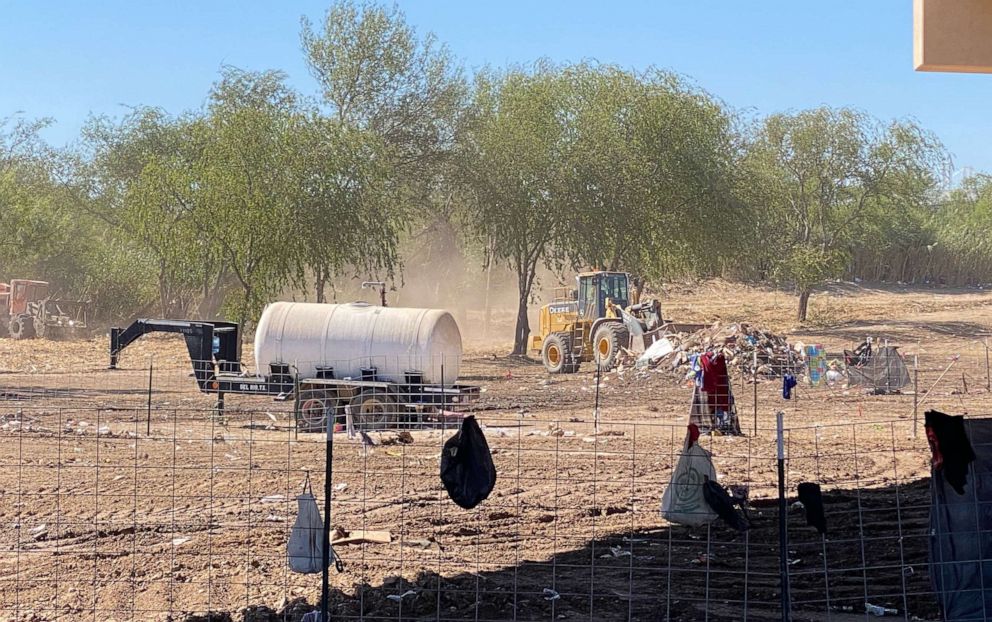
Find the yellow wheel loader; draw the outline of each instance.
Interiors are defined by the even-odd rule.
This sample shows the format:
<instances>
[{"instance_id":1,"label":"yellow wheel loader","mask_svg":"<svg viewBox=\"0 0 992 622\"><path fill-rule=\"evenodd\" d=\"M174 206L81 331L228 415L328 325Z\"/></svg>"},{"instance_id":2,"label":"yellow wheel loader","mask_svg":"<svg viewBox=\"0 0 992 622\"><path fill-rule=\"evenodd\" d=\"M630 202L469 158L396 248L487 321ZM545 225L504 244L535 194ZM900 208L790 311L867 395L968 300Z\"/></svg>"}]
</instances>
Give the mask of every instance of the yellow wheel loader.
<instances>
[{"instance_id":1,"label":"yellow wheel loader","mask_svg":"<svg viewBox=\"0 0 992 622\"><path fill-rule=\"evenodd\" d=\"M540 353L544 365L550 373L576 373L581 363L595 361L604 371L615 367L623 349L641 353L663 326L660 304L657 300L640 302L639 288L633 287L628 273L599 271L578 274L576 289L556 288L554 301L540 308L539 332L531 338L531 349Z\"/></svg>"}]
</instances>

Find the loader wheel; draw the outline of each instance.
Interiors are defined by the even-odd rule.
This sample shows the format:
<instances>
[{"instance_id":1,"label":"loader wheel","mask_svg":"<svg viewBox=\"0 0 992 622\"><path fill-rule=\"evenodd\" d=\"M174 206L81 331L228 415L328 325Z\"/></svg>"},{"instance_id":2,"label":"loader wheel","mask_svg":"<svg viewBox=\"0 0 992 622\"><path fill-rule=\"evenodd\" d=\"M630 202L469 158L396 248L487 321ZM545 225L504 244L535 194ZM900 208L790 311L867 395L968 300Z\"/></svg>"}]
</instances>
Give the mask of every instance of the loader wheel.
<instances>
[{"instance_id":1,"label":"loader wheel","mask_svg":"<svg viewBox=\"0 0 992 622\"><path fill-rule=\"evenodd\" d=\"M618 323L608 323L601 326L596 332L594 339L594 360L604 372L613 369L617 364L622 347L627 347L629 343L629 331L622 325Z\"/></svg>"},{"instance_id":2,"label":"loader wheel","mask_svg":"<svg viewBox=\"0 0 992 622\"><path fill-rule=\"evenodd\" d=\"M354 428L366 431L387 429L395 426L399 420L399 406L393 397L380 390L366 389L351 400L350 407Z\"/></svg>"},{"instance_id":3,"label":"loader wheel","mask_svg":"<svg viewBox=\"0 0 992 622\"><path fill-rule=\"evenodd\" d=\"M578 371L579 363L574 360L571 351L571 341L569 337L559 334L551 334L545 339L542 350L542 362L549 373L555 374L574 373Z\"/></svg>"},{"instance_id":4,"label":"loader wheel","mask_svg":"<svg viewBox=\"0 0 992 622\"><path fill-rule=\"evenodd\" d=\"M54 333L54 331L49 331L43 320L37 318L33 318L31 320L35 337L40 339L51 338L55 335L50 333Z\"/></svg>"},{"instance_id":5,"label":"loader wheel","mask_svg":"<svg viewBox=\"0 0 992 622\"><path fill-rule=\"evenodd\" d=\"M12 339L26 339L34 337L34 326L32 318L26 315L18 315L11 319L8 326L8 331Z\"/></svg>"}]
</instances>

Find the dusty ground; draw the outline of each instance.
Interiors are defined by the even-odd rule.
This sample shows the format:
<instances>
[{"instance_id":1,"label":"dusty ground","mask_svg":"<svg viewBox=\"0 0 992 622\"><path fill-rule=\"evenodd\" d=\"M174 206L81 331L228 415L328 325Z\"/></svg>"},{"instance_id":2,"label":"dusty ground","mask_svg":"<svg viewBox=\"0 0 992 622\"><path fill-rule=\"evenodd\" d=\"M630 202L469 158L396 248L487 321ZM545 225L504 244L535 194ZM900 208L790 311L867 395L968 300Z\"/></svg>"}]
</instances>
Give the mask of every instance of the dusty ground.
<instances>
[{"instance_id":1,"label":"dusty ground","mask_svg":"<svg viewBox=\"0 0 992 622\"><path fill-rule=\"evenodd\" d=\"M750 485L752 529L744 536L719 523L704 529L669 526L657 512L684 434L690 389L663 373L604 375L600 384L601 430L594 430L595 375L590 371L550 380L537 363L503 357L507 347L470 344L461 379L486 388L476 409L494 453L499 479L492 497L473 510L461 510L448 499L437 476L440 448L451 429L413 429L414 444L365 449L342 434L335 436L333 484L336 488L332 524L347 529L389 530L393 543L340 546L345 572L332 575L335 619L541 619L732 620L777 618L778 573L774 414L782 409L786 415L789 489L801 481L819 481L826 490L830 531L825 541L791 512L789 557L795 619L842 620L862 612L865 600L927 619L937 619L926 573L928 455L921 428L914 439L913 394L870 396L850 388L801 388L798 400L784 402L777 382L759 382L754 431L754 385L733 381L745 437L706 438L722 483ZM295 575L285 567L285 544L306 472L321 497L325 446L322 435L293 433L290 405L262 398L230 397L228 419L210 418L211 399L197 393L177 338L150 338L129 348L119 371L106 371L106 340L64 343L0 341L0 501L0 620L184 620L189 612L228 611L238 620L246 607L264 605L293 619L294 599L318 600L320 575ZM839 285L813 300L811 326L798 331L791 323L795 299L779 292L714 283L666 289L665 315L688 321L749 321L837 351L870 334L896 342L909 357L919 354L919 408L980 416L989 410L984 335L992 320L992 294L974 290L910 290ZM149 361L153 363L150 420L147 399ZM284 619L256 612L255 620Z\"/></svg>"}]
</instances>

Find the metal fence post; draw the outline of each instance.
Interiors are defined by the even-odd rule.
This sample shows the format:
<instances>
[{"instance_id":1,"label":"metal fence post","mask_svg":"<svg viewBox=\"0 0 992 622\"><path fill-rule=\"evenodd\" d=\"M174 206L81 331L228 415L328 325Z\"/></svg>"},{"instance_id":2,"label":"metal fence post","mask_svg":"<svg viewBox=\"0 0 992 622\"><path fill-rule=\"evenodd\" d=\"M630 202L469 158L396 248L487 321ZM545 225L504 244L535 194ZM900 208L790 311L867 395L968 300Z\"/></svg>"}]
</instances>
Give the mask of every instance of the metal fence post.
<instances>
[{"instance_id":1,"label":"metal fence post","mask_svg":"<svg viewBox=\"0 0 992 622\"><path fill-rule=\"evenodd\" d=\"M754 430L754 435L756 436L758 432L758 387L757 374L758 366L757 349L755 349L753 353L753 375L752 379L753 387L753 408Z\"/></svg>"},{"instance_id":2,"label":"metal fence post","mask_svg":"<svg viewBox=\"0 0 992 622\"><path fill-rule=\"evenodd\" d=\"M600 391L601 369L601 361L596 361L596 383L594 409L594 427L597 434L600 432Z\"/></svg>"},{"instance_id":3,"label":"metal fence post","mask_svg":"<svg viewBox=\"0 0 992 622\"><path fill-rule=\"evenodd\" d=\"M778 492L780 564L780 585L782 616L783 622L791 622L790 606L788 563L787 504L785 482L784 422L784 412L778 411L776 415L777 449Z\"/></svg>"},{"instance_id":4,"label":"metal fence post","mask_svg":"<svg viewBox=\"0 0 992 622\"><path fill-rule=\"evenodd\" d=\"M334 425L326 425L325 461L324 502L324 518L322 530L322 577L320 610L321 608L321 622L329 622L329 595L330 553L331 548L330 535L331 509L333 442Z\"/></svg>"},{"instance_id":5,"label":"metal fence post","mask_svg":"<svg viewBox=\"0 0 992 622\"><path fill-rule=\"evenodd\" d=\"M986 369L987 377L987 391L992 391L992 368L990 368L990 359L988 339L987 336L984 340L985 356Z\"/></svg>"},{"instance_id":6,"label":"metal fence post","mask_svg":"<svg viewBox=\"0 0 992 622\"><path fill-rule=\"evenodd\" d=\"M913 405L913 439L917 438L918 434L918 413L919 395L918 391L919 387L918 380L918 373L919 369L918 360L918 353L914 357L914 382Z\"/></svg>"},{"instance_id":7,"label":"metal fence post","mask_svg":"<svg viewBox=\"0 0 992 622\"><path fill-rule=\"evenodd\" d=\"M150 435L152 400L153 382L153 356L149 356L149 375L148 382L147 405L146 428L146 435L150 437Z\"/></svg>"}]
</instances>

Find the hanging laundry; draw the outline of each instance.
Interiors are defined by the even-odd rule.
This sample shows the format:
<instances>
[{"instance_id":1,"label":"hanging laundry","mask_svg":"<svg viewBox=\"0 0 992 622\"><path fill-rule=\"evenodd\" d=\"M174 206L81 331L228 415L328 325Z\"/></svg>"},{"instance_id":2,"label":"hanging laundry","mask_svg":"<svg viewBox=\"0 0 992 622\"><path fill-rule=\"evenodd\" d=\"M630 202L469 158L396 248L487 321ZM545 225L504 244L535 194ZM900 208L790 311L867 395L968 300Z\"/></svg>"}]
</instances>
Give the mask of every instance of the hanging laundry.
<instances>
[{"instance_id":1,"label":"hanging laundry","mask_svg":"<svg viewBox=\"0 0 992 622\"><path fill-rule=\"evenodd\" d=\"M782 395L785 400L790 400L792 396L792 390L797 386L797 381L794 375L790 374L785 374L783 377L783 386Z\"/></svg>"},{"instance_id":2,"label":"hanging laundry","mask_svg":"<svg viewBox=\"0 0 992 622\"><path fill-rule=\"evenodd\" d=\"M976 455L965 430L963 416L953 416L934 410L925 411L925 430L932 454L932 465L935 470L942 470L944 478L958 494L964 494L964 489L967 482L967 473L969 465L975 460Z\"/></svg>"},{"instance_id":3,"label":"hanging laundry","mask_svg":"<svg viewBox=\"0 0 992 622\"><path fill-rule=\"evenodd\" d=\"M467 416L463 421L461 430L445 442L442 452L440 468L440 477L450 497L456 504L465 509L471 509L487 498L495 486L496 480L496 471L487 441L474 416Z\"/></svg>"},{"instance_id":4,"label":"hanging laundry","mask_svg":"<svg viewBox=\"0 0 992 622\"><path fill-rule=\"evenodd\" d=\"M712 413L727 412L730 406L730 385L725 356L721 353L707 352L700 358L700 365L702 369L702 388L706 393Z\"/></svg>"},{"instance_id":5,"label":"hanging laundry","mask_svg":"<svg viewBox=\"0 0 992 622\"><path fill-rule=\"evenodd\" d=\"M707 504L730 526L739 531L746 531L749 527L748 521L737 508L734 501L721 485L704 475L703 496Z\"/></svg>"},{"instance_id":6,"label":"hanging laundry","mask_svg":"<svg viewBox=\"0 0 992 622\"><path fill-rule=\"evenodd\" d=\"M826 534L827 530L821 489L818 483L803 482L798 485L797 491L799 500L803 505L806 517L807 525L815 527L820 534Z\"/></svg>"}]
</instances>

